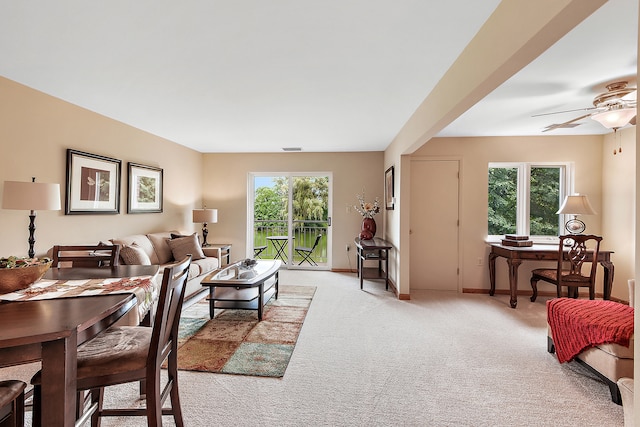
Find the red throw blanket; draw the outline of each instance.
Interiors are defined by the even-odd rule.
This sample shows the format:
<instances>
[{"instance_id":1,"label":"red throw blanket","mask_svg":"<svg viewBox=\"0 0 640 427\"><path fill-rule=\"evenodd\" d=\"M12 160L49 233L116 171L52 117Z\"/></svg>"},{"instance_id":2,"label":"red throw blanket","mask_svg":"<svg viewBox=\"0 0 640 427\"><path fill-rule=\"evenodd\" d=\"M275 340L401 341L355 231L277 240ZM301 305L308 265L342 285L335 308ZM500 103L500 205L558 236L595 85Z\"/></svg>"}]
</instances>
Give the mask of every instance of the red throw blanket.
<instances>
[{"instance_id":1,"label":"red throw blanket","mask_svg":"<svg viewBox=\"0 0 640 427\"><path fill-rule=\"evenodd\" d=\"M594 300L580 300L568 298L558 298L547 301L547 320L551 330L559 363L568 362L585 349L599 344L614 343L627 347L634 330L634 309L626 305L612 301Z\"/></svg>"}]
</instances>

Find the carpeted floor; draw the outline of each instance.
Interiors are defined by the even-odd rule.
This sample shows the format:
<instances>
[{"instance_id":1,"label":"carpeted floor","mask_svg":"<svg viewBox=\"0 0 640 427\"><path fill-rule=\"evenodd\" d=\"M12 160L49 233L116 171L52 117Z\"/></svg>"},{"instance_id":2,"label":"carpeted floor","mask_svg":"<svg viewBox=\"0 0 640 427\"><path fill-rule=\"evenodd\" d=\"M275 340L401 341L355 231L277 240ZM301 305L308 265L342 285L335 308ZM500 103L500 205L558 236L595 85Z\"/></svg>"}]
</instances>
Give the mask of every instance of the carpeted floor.
<instances>
[{"instance_id":1,"label":"carpeted floor","mask_svg":"<svg viewBox=\"0 0 640 427\"><path fill-rule=\"evenodd\" d=\"M508 295L465 294L439 291L412 291L410 301L400 301L378 281L366 281L361 291L356 274L281 270L281 284L292 283L317 287L285 375L280 378L179 371L180 398L185 425L189 427L300 426L498 426L558 426L623 426L623 408L611 402L608 387L576 363L560 364L546 349L546 298L540 296L534 304L524 297L519 300L517 309L510 308ZM105 394L105 406L135 402L139 392L137 383L109 388ZM0 369L0 378L30 378L37 365ZM145 419L115 418L103 420L103 427L146 427ZM172 417L163 417L164 426L174 426Z\"/></svg>"},{"instance_id":2,"label":"carpeted floor","mask_svg":"<svg viewBox=\"0 0 640 427\"><path fill-rule=\"evenodd\" d=\"M216 310L214 319L209 320L209 303L205 300L193 305L184 311L181 318L180 329L181 342L179 351L178 366L180 370L273 377L282 377L286 370L316 288L307 286L280 285L278 300L272 298L265 307L262 321L258 321L256 311L238 310Z\"/></svg>"}]
</instances>

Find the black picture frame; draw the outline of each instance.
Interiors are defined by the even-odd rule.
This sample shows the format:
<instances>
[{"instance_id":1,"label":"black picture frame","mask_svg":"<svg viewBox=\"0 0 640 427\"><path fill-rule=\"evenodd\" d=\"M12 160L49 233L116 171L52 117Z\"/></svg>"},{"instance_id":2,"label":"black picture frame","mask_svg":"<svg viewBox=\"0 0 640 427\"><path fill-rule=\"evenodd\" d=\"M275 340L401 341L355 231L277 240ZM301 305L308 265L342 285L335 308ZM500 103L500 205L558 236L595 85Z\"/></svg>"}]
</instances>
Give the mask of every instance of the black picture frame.
<instances>
[{"instance_id":1,"label":"black picture frame","mask_svg":"<svg viewBox=\"0 0 640 427\"><path fill-rule=\"evenodd\" d=\"M120 206L121 160L71 149L67 149L65 215L88 214L120 214Z\"/></svg>"},{"instance_id":2,"label":"black picture frame","mask_svg":"<svg viewBox=\"0 0 640 427\"><path fill-rule=\"evenodd\" d=\"M163 212L163 169L157 167L128 162L128 194L127 213L133 214L140 213L159 213Z\"/></svg>"},{"instance_id":3,"label":"black picture frame","mask_svg":"<svg viewBox=\"0 0 640 427\"><path fill-rule=\"evenodd\" d=\"M385 206L386 210L394 210L394 204L395 200L394 195L394 166L390 166L385 172L385 193L384 191L385 199Z\"/></svg>"}]
</instances>

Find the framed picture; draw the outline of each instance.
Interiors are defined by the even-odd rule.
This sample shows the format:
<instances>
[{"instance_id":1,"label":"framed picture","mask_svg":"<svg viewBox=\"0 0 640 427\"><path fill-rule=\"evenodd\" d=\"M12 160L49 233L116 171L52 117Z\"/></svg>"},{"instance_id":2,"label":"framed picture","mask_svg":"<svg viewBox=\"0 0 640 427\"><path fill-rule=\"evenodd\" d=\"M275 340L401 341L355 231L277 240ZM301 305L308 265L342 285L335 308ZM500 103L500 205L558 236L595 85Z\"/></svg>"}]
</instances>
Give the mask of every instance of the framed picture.
<instances>
[{"instance_id":1,"label":"framed picture","mask_svg":"<svg viewBox=\"0 0 640 427\"><path fill-rule=\"evenodd\" d=\"M387 210L394 210L394 166L390 166L385 172L385 206Z\"/></svg>"},{"instance_id":2,"label":"framed picture","mask_svg":"<svg viewBox=\"0 0 640 427\"><path fill-rule=\"evenodd\" d=\"M128 162L128 200L127 213L158 213L163 211L163 170L159 168Z\"/></svg>"},{"instance_id":3,"label":"framed picture","mask_svg":"<svg viewBox=\"0 0 640 427\"><path fill-rule=\"evenodd\" d=\"M69 149L67 149L67 161L65 214L118 214L120 210L120 189L121 161L116 159Z\"/></svg>"}]
</instances>

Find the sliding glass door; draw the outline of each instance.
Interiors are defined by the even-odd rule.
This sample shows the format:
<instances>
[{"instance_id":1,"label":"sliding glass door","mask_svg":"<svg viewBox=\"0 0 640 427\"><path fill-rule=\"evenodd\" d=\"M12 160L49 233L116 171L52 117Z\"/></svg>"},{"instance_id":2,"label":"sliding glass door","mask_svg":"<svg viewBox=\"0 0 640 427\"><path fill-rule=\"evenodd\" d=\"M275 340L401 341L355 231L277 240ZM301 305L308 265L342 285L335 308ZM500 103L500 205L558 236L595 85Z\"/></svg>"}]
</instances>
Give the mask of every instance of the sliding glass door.
<instances>
[{"instance_id":1,"label":"sliding glass door","mask_svg":"<svg viewBox=\"0 0 640 427\"><path fill-rule=\"evenodd\" d=\"M253 257L259 259L280 259L287 268L330 269L331 215L331 173L252 173L249 180L249 219L248 245L253 248Z\"/></svg>"}]
</instances>

